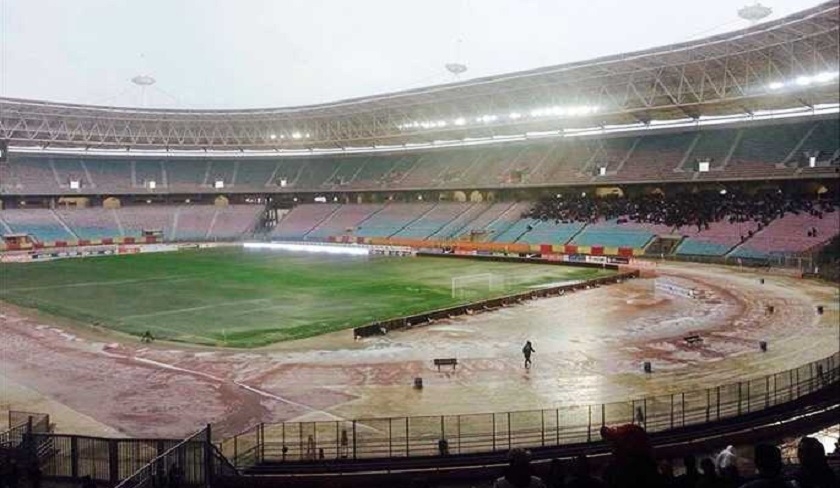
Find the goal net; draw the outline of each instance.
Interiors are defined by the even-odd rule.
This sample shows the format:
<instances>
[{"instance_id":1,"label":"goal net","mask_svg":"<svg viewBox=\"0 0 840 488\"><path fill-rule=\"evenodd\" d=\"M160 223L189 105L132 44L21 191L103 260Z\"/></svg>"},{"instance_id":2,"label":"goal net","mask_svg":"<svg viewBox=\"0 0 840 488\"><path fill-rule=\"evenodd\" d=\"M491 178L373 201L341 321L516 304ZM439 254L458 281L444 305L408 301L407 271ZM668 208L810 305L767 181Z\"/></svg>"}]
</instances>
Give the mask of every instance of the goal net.
<instances>
[{"instance_id":1,"label":"goal net","mask_svg":"<svg viewBox=\"0 0 840 488\"><path fill-rule=\"evenodd\" d=\"M459 276L451 278L451 294L452 298L472 298L505 291L507 288L505 279L503 275L488 273L471 275Z\"/></svg>"}]
</instances>

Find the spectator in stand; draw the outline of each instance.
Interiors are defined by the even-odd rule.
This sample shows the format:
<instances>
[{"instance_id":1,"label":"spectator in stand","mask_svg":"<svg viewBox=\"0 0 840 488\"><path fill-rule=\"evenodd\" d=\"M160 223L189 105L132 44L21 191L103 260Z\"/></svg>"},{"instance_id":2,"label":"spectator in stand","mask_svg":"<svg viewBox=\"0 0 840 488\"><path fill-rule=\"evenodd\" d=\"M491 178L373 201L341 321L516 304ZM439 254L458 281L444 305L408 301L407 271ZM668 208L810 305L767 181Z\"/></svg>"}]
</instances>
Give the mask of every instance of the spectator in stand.
<instances>
[{"instance_id":1,"label":"spectator in stand","mask_svg":"<svg viewBox=\"0 0 840 488\"><path fill-rule=\"evenodd\" d=\"M755 456L754 461L758 475L756 478L742 485L742 488L795 488L794 484L785 480L782 476L782 465L781 452L778 447L766 444L760 444L755 447Z\"/></svg>"},{"instance_id":2,"label":"spectator in stand","mask_svg":"<svg viewBox=\"0 0 840 488\"><path fill-rule=\"evenodd\" d=\"M710 223L727 221L731 224L755 222L761 230L774 219L782 217L787 213L797 214L805 212L818 217L827 212L835 212L834 204L829 201L814 202L810 196L784 194L780 190L749 195L734 189L723 194L714 191L670 195L655 194L630 197L617 196L595 197L560 195L539 201L523 217L563 223L579 222L588 223L614 219L619 224L628 222L661 224L677 228L696 226L698 232L710 229ZM808 235L817 235L812 228Z\"/></svg>"},{"instance_id":3,"label":"spectator in stand","mask_svg":"<svg viewBox=\"0 0 840 488\"><path fill-rule=\"evenodd\" d=\"M548 488L565 488L565 470L562 461L559 459L555 458L550 461L549 472L545 480L546 484Z\"/></svg>"},{"instance_id":4,"label":"spectator in stand","mask_svg":"<svg viewBox=\"0 0 840 488\"><path fill-rule=\"evenodd\" d=\"M722 479L717 476L714 460L705 457L701 462L701 468L702 474L699 478L696 484L696 488L720 488L724 487Z\"/></svg>"},{"instance_id":5,"label":"spectator in stand","mask_svg":"<svg viewBox=\"0 0 840 488\"><path fill-rule=\"evenodd\" d=\"M715 457L715 464L717 469L717 473L724 482L724 486L729 486L736 487L740 485L741 481L737 467L737 456L732 445L729 445Z\"/></svg>"},{"instance_id":6,"label":"spectator in stand","mask_svg":"<svg viewBox=\"0 0 840 488\"><path fill-rule=\"evenodd\" d=\"M675 480L674 471L672 463L670 459L660 461L658 468L660 474L666 487L673 487Z\"/></svg>"},{"instance_id":7,"label":"spectator in stand","mask_svg":"<svg viewBox=\"0 0 840 488\"><path fill-rule=\"evenodd\" d=\"M699 473L697 469L697 460L695 456L690 454L683 457L683 464L685 468L685 473L676 478L674 484L675 488L695 488L696 485L699 478Z\"/></svg>"},{"instance_id":8,"label":"spectator in stand","mask_svg":"<svg viewBox=\"0 0 840 488\"><path fill-rule=\"evenodd\" d=\"M546 488L546 486L540 478L531 475L531 468L530 464L531 458L530 453L524 449L514 448L508 453L509 464L506 470L505 475L497 479L493 485L493 488Z\"/></svg>"},{"instance_id":9,"label":"spectator in stand","mask_svg":"<svg viewBox=\"0 0 840 488\"><path fill-rule=\"evenodd\" d=\"M605 484L610 488L665 488L665 482L659 473L646 432L637 425L630 424L612 428L605 426L601 428L601 435L610 445L613 457L604 474Z\"/></svg>"},{"instance_id":10,"label":"spectator in stand","mask_svg":"<svg viewBox=\"0 0 840 488\"><path fill-rule=\"evenodd\" d=\"M803 437L798 444L797 454L799 462L799 466L794 476L794 478L799 488L836 488L838 485L838 478L828 465L823 445L816 439L811 437Z\"/></svg>"},{"instance_id":11,"label":"spectator in stand","mask_svg":"<svg viewBox=\"0 0 840 488\"><path fill-rule=\"evenodd\" d=\"M571 476L569 478L566 484L566 488L603 488L604 484L599 480L591 476L589 461L586 456L581 454L576 457L573 464Z\"/></svg>"}]
</instances>

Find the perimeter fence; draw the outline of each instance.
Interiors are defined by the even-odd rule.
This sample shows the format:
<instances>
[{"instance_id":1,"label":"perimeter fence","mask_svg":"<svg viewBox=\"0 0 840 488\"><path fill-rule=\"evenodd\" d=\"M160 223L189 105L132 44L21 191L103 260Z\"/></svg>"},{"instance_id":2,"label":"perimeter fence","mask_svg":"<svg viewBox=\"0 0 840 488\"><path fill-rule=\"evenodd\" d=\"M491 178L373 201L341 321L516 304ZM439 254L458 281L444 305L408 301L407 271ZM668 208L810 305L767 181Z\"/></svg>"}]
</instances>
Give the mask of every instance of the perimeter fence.
<instances>
[{"instance_id":1,"label":"perimeter fence","mask_svg":"<svg viewBox=\"0 0 840 488\"><path fill-rule=\"evenodd\" d=\"M221 453L240 470L265 462L288 462L345 459L392 458L505 451L515 447L532 448L601 441L599 431L602 425L639 424L652 433L722 420L784 404L840 381L840 352L794 369L753 379L700 390L647 397L627 401L536 410L495 413L381 418L310 422L262 423L221 442Z\"/></svg>"}]
</instances>

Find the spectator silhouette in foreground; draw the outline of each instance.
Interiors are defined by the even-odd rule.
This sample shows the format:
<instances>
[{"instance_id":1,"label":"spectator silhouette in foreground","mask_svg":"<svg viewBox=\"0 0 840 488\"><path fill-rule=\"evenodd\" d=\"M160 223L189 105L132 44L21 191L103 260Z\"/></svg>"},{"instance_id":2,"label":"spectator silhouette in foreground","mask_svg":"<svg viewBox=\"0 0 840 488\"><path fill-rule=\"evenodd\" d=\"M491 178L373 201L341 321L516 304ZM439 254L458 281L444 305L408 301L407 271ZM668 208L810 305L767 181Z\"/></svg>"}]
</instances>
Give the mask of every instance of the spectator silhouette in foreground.
<instances>
[{"instance_id":1,"label":"spectator silhouette in foreground","mask_svg":"<svg viewBox=\"0 0 840 488\"><path fill-rule=\"evenodd\" d=\"M838 480L835 474L830 468L826 459L824 447L817 439L810 437L803 437L798 444L797 454L800 466L793 477L799 488L834 488L838 486Z\"/></svg>"},{"instance_id":2,"label":"spectator silhouette in foreground","mask_svg":"<svg viewBox=\"0 0 840 488\"><path fill-rule=\"evenodd\" d=\"M531 475L531 468L530 463L531 457L529 452L523 449L515 448L509 452L508 456L509 464L505 471L505 475L497 479L493 485L493 488L546 488L546 486L540 478Z\"/></svg>"},{"instance_id":3,"label":"spectator silhouette in foreground","mask_svg":"<svg viewBox=\"0 0 840 488\"><path fill-rule=\"evenodd\" d=\"M795 485L785 480L781 475L782 465L781 452L778 447L766 444L760 444L755 447L755 452L754 461L758 474L757 478L742 485L742 488L795 488Z\"/></svg>"},{"instance_id":4,"label":"spectator silhouette in foreground","mask_svg":"<svg viewBox=\"0 0 840 488\"><path fill-rule=\"evenodd\" d=\"M738 471L737 462L737 455L733 446L729 445L719 453L715 457L714 461L717 472L720 479L719 486L726 488L736 488L742 484L742 481Z\"/></svg>"},{"instance_id":5,"label":"spectator silhouette in foreground","mask_svg":"<svg viewBox=\"0 0 840 488\"><path fill-rule=\"evenodd\" d=\"M721 488L724 486L723 481L717 474L714 461L709 458L704 458L701 462L700 467L702 472L696 484L696 488Z\"/></svg>"},{"instance_id":6,"label":"spectator silhouette in foreground","mask_svg":"<svg viewBox=\"0 0 840 488\"><path fill-rule=\"evenodd\" d=\"M605 426L601 428L601 435L610 445L613 457L604 474L604 481L609 488L664 488L666 485L659 473L649 440L645 431L637 425L628 424L612 428Z\"/></svg>"},{"instance_id":7,"label":"spectator silhouette in foreground","mask_svg":"<svg viewBox=\"0 0 840 488\"><path fill-rule=\"evenodd\" d=\"M603 488L604 484L599 480L591 476L589 461L587 457L581 454L576 457L572 469L572 473L566 485L566 488Z\"/></svg>"},{"instance_id":8,"label":"spectator silhouette in foreground","mask_svg":"<svg viewBox=\"0 0 840 488\"><path fill-rule=\"evenodd\" d=\"M690 454L683 457L683 464L685 468L685 473L676 478L674 484L675 488L695 488L699 479L699 473L697 467L697 460L695 456Z\"/></svg>"},{"instance_id":9,"label":"spectator silhouette in foreground","mask_svg":"<svg viewBox=\"0 0 840 488\"><path fill-rule=\"evenodd\" d=\"M551 460L549 467L549 472L545 480L546 485L550 488L565 488L565 467L560 459L555 458Z\"/></svg>"}]
</instances>

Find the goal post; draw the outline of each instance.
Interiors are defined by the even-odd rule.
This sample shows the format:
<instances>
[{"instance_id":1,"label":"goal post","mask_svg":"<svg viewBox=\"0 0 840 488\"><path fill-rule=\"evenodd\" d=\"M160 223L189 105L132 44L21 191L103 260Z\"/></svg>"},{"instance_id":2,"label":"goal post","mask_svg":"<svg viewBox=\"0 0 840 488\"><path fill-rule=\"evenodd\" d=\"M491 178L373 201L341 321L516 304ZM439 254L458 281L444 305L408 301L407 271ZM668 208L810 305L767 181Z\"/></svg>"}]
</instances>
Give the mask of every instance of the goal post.
<instances>
[{"instance_id":1,"label":"goal post","mask_svg":"<svg viewBox=\"0 0 840 488\"><path fill-rule=\"evenodd\" d=\"M451 294L452 298L463 298L504 291L507 290L506 281L503 275L488 273L459 276L451 278Z\"/></svg>"}]
</instances>

